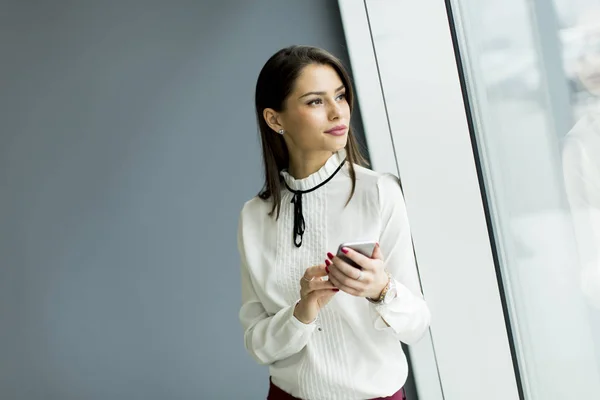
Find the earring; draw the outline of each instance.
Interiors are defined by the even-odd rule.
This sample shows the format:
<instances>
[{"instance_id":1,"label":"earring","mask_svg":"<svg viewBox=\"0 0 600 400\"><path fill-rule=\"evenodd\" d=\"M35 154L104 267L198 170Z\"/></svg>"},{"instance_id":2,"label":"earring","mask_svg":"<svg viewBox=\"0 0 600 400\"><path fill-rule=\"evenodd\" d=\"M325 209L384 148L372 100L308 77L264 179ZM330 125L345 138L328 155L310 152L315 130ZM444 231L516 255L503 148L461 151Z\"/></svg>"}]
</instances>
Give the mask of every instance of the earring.
<instances>
[{"instance_id":1,"label":"earring","mask_svg":"<svg viewBox=\"0 0 600 400\"><path fill-rule=\"evenodd\" d=\"M281 129L277 132L281 135L282 135L286 132L282 129Z\"/></svg>"}]
</instances>

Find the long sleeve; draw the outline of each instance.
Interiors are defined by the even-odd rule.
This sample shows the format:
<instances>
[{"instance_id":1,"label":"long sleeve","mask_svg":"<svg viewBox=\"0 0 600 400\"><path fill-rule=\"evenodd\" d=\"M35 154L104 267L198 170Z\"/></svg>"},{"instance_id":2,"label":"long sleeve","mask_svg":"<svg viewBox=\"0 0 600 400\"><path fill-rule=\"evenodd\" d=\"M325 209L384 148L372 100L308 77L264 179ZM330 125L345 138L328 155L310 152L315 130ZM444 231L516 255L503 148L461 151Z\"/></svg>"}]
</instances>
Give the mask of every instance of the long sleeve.
<instances>
[{"instance_id":1,"label":"long sleeve","mask_svg":"<svg viewBox=\"0 0 600 400\"><path fill-rule=\"evenodd\" d=\"M263 306L254 288L246 257L246 249L244 245L243 215L240 219L238 234L238 248L241 260L242 306L239 313L239 318L244 330L244 343L247 350L259 364L271 364L276 361L284 359L301 351L307 344L316 326L314 322L310 324L305 324L301 322L293 315L295 304L283 308L273 315L269 315Z\"/></svg>"},{"instance_id":2,"label":"long sleeve","mask_svg":"<svg viewBox=\"0 0 600 400\"><path fill-rule=\"evenodd\" d=\"M390 272L397 285L397 297L388 305L371 305L375 328L379 330L388 330L399 340L408 344L413 344L419 341L428 329L430 322L430 312L421 292L413 250L412 241L403 195L397 178L390 174L386 174L379 179L378 184L381 223L380 244L386 269Z\"/></svg>"}]
</instances>

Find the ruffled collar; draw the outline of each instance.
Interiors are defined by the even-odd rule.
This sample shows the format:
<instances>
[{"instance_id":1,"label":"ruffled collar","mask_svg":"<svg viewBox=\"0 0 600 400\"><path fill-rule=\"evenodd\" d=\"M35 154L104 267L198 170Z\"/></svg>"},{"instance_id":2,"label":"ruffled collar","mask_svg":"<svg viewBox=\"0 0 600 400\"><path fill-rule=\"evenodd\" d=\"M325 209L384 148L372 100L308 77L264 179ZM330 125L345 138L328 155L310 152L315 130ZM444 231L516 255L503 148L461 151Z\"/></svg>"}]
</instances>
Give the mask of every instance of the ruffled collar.
<instances>
[{"instance_id":1,"label":"ruffled collar","mask_svg":"<svg viewBox=\"0 0 600 400\"><path fill-rule=\"evenodd\" d=\"M316 172L303 179L294 179L285 169L281 172L286 188L293 193L292 202L294 204L293 225L293 242L296 247L301 247L306 226L306 222L303 213L303 195L314 191L327 184L341 169L346 160L346 154L344 150L340 150L332 155L323 166Z\"/></svg>"},{"instance_id":2,"label":"ruffled collar","mask_svg":"<svg viewBox=\"0 0 600 400\"><path fill-rule=\"evenodd\" d=\"M346 153L345 149L341 149L332 155L327 161L319 170L305 178L301 179L296 179L290 175L287 169L281 171L280 174L291 189L298 190L308 190L320 184L330 177L338 168L342 162L346 159Z\"/></svg>"}]
</instances>

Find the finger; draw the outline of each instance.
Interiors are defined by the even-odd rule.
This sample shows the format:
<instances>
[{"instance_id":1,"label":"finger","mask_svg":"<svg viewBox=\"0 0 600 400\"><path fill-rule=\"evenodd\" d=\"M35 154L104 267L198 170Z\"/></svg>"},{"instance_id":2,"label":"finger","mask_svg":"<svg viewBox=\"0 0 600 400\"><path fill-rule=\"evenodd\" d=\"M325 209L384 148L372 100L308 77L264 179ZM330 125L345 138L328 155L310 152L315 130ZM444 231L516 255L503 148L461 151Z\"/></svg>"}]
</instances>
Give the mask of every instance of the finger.
<instances>
[{"instance_id":1,"label":"finger","mask_svg":"<svg viewBox=\"0 0 600 400\"><path fill-rule=\"evenodd\" d=\"M336 290L324 290L316 292L315 291L315 296L318 296L319 299L323 299L326 300L334 296L341 290L338 289L334 289Z\"/></svg>"},{"instance_id":2,"label":"finger","mask_svg":"<svg viewBox=\"0 0 600 400\"><path fill-rule=\"evenodd\" d=\"M300 289L301 296L305 296L315 291L327 289L334 289L336 288L329 280L325 281L318 280L314 280L309 283L304 284L306 285L301 285L301 291Z\"/></svg>"},{"instance_id":3,"label":"finger","mask_svg":"<svg viewBox=\"0 0 600 400\"><path fill-rule=\"evenodd\" d=\"M300 293L300 297L304 299L314 298L316 295L316 297L320 297L324 295L329 292L336 292L340 291L340 289L333 287L331 288L326 288L310 291L311 292Z\"/></svg>"},{"instance_id":4,"label":"finger","mask_svg":"<svg viewBox=\"0 0 600 400\"><path fill-rule=\"evenodd\" d=\"M322 298L331 297L340 291L339 289L322 289L309 293L306 298L311 300L315 300L319 298Z\"/></svg>"},{"instance_id":5,"label":"finger","mask_svg":"<svg viewBox=\"0 0 600 400\"><path fill-rule=\"evenodd\" d=\"M326 276L327 274L325 267L325 264L321 264L314 266L310 267L305 270L304 277L307 281L311 281L313 278Z\"/></svg>"},{"instance_id":6,"label":"finger","mask_svg":"<svg viewBox=\"0 0 600 400\"><path fill-rule=\"evenodd\" d=\"M334 267L329 266L330 274L332 269L336 272L336 270L343 274L347 277L351 279L356 280L360 275L360 270L351 265L342 258L338 257L334 257L333 262ZM363 274L364 276L364 271Z\"/></svg>"},{"instance_id":7,"label":"finger","mask_svg":"<svg viewBox=\"0 0 600 400\"><path fill-rule=\"evenodd\" d=\"M350 277L343 273L338 269L336 264L329 267L330 274L329 275L329 281L336 287L345 291L351 290L352 291L359 291L363 289L364 284L362 280L365 277L361 277L361 281L355 279ZM349 267L354 269L356 275L359 271L352 267ZM365 273L363 271L363 276Z\"/></svg>"},{"instance_id":8,"label":"finger","mask_svg":"<svg viewBox=\"0 0 600 400\"><path fill-rule=\"evenodd\" d=\"M354 296L359 296L359 293L361 293L361 290L345 285L334 276L330 274L330 281L340 290Z\"/></svg>"},{"instance_id":9,"label":"finger","mask_svg":"<svg viewBox=\"0 0 600 400\"><path fill-rule=\"evenodd\" d=\"M372 260L368 257L350 248L345 247L341 249L345 256L349 259L355 262L364 269L373 269L372 264Z\"/></svg>"},{"instance_id":10,"label":"finger","mask_svg":"<svg viewBox=\"0 0 600 400\"><path fill-rule=\"evenodd\" d=\"M308 284L309 291L314 291L326 289L332 289L336 288L333 284L333 283L329 281L330 280L326 281L314 280L309 286Z\"/></svg>"},{"instance_id":11,"label":"finger","mask_svg":"<svg viewBox=\"0 0 600 400\"><path fill-rule=\"evenodd\" d=\"M383 255L381 251L379 243L376 243L376 245L373 251L371 258L373 259L384 260Z\"/></svg>"}]
</instances>

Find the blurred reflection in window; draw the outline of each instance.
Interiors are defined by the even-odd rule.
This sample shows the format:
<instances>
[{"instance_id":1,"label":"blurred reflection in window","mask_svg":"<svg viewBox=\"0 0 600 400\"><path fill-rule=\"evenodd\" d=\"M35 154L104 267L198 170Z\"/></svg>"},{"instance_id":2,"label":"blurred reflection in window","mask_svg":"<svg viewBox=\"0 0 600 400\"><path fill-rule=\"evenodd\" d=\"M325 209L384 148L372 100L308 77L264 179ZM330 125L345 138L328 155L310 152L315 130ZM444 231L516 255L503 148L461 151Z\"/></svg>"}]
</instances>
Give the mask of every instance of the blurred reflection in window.
<instances>
[{"instance_id":1,"label":"blurred reflection in window","mask_svg":"<svg viewBox=\"0 0 600 400\"><path fill-rule=\"evenodd\" d=\"M563 152L563 170L567 194L572 213L582 270L580 279L582 289L589 301L600 309L600 101L600 29L600 11L585 13L575 28L570 29L569 36L578 38L581 44L581 51L574 68L577 79L572 84L577 105L582 116L565 138Z\"/></svg>"}]
</instances>

